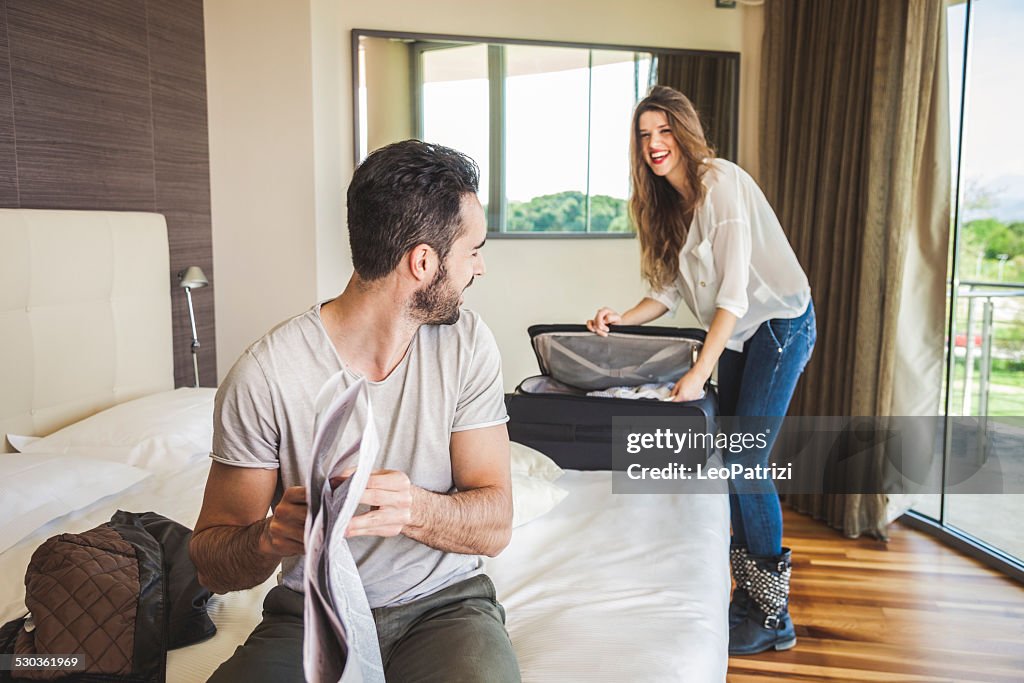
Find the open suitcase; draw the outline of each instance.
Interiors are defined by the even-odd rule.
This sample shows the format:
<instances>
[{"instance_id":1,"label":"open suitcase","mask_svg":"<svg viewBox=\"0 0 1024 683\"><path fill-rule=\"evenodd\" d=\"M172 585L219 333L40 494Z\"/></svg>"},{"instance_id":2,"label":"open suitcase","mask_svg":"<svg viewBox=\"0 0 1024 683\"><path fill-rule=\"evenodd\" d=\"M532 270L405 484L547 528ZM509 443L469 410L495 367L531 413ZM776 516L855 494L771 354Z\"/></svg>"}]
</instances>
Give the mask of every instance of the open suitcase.
<instances>
[{"instance_id":1,"label":"open suitcase","mask_svg":"<svg viewBox=\"0 0 1024 683\"><path fill-rule=\"evenodd\" d=\"M506 399L510 420L508 424L510 438L545 453L565 468L588 470L613 469L612 447L613 417L669 418L678 417L694 418L709 432L717 412L717 397L713 386L707 385L704 398L684 403L642 399L587 396L588 392L616 387L675 381L693 365L706 335L702 330L641 326L614 326L607 337L598 337L581 324L533 325L528 330L541 374L524 379ZM709 453L690 454L704 460Z\"/></svg>"}]
</instances>

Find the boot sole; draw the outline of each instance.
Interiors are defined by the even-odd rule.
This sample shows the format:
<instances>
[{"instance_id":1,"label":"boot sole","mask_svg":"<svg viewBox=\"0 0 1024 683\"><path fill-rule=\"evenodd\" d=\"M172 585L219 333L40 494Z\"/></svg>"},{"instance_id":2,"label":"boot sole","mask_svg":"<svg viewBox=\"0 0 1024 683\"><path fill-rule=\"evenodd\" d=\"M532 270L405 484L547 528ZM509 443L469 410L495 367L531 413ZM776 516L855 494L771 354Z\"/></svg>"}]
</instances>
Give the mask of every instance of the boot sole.
<instances>
[{"instance_id":1,"label":"boot sole","mask_svg":"<svg viewBox=\"0 0 1024 683\"><path fill-rule=\"evenodd\" d=\"M791 649L796 646L796 638L780 643L774 644L774 649L777 651L783 651Z\"/></svg>"},{"instance_id":2,"label":"boot sole","mask_svg":"<svg viewBox=\"0 0 1024 683\"><path fill-rule=\"evenodd\" d=\"M797 639L795 637L791 639L766 646L760 649L752 649L739 652L730 650L728 654L730 657L755 655L772 650L779 651L784 651L794 648L797 643Z\"/></svg>"}]
</instances>

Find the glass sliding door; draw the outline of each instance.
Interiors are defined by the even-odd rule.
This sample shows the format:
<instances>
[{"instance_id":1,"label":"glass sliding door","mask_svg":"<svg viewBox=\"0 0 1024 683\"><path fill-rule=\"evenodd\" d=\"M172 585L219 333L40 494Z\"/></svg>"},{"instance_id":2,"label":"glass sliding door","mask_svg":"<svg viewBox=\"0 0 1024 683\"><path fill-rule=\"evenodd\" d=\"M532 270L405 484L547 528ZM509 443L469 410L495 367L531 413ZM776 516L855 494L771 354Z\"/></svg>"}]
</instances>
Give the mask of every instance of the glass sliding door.
<instances>
[{"instance_id":1,"label":"glass sliding door","mask_svg":"<svg viewBox=\"0 0 1024 683\"><path fill-rule=\"evenodd\" d=\"M1024 3L1013 0L951 2L948 11L949 60L953 177L957 179L948 293L947 366L944 412L951 417L971 417L982 440L969 457L985 459L984 439L998 438L1021 442L1014 458L1002 457L999 463L1003 477L1024 477L1024 431L1020 417L1024 414L1024 129L1017 124L1024 107L1024 89L1012 83L1008 76L1024 70ZM955 482L947 482L946 493L920 501L914 510L938 520L945 527L973 538L993 551L1020 560L1024 555L1024 495L1004 494L971 495L950 493ZM961 442L947 434L946 458L965 457Z\"/></svg>"}]
</instances>

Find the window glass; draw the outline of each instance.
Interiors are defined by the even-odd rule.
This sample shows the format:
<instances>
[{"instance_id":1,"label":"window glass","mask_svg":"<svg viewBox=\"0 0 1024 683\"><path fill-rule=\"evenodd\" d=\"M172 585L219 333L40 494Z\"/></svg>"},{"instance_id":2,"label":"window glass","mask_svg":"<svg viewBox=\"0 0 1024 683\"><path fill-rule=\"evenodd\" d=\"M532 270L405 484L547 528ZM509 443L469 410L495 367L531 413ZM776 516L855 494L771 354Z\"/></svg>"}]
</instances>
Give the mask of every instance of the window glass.
<instances>
[{"instance_id":1,"label":"window glass","mask_svg":"<svg viewBox=\"0 0 1024 683\"><path fill-rule=\"evenodd\" d=\"M594 232L630 232L632 228L628 218L627 203L630 191L630 169L629 148L632 111L639 95L643 94L650 77L651 57L629 52L594 50L592 56L590 110L589 172L590 220L589 231Z\"/></svg>"},{"instance_id":2,"label":"window glass","mask_svg":"<svg viewBox=\"0 0 1024 683\"><path fill-rule=\"evenodd\" d=\"M948 8L950 92L954 177L959 176L955 280L952 276L950 293L955 294L952 335L947 330L947 359L953 368L948 390L948 415L978 418L960 431L972 439L969 443L952 439L947 449L950 460L971 457L976 464L990 465L986 434L1024 442L1019 416L1024 415L1024 129L1017 125L1016 113L1024 104L1024 90L1007 86L1006 75L1024 69L1024 5L1014 0L989 0L953 4ZM1024 559L1024 526L997 522L1019 518L1024 511L1024 495L976 495L958 494L923 500L918 509L1013 556ZM1016 459L998 461L1004 477L1024 470L1024 448L1018 448Z\"/></svg>"},{"instance_id":3,"label":"window glass","mask_svg":"<svg viewBox=\"0 0 1024 683\"><path fill-rule=\"evenodd\" d=\"M565 232L585 232L587 219L589 50L513 45L506 48L506 108L505 137L507 220L506 229L510 231Z\"/></svg>"},{"instance_id":4,"label":"window glass","mask_svg":"<svg viewBox=\"0 0 1024 683\"><path fill-rule=\"evenodd\" d=\"M565 47L522 45L452 44L428 42L417 43L420 92L418 134L425 140L451 146L472 156L481 167L481 200L487 210L490 230L517 233L631 233L627 207L629 192L629 125L633 107L650 85L655 61L650 53Z\"/></svg>"},{"instance_id":5,"label":"window glass","mask_svg":"<svg viewBox=\"0 0 1024 683\"><path fill-rule=\"evenodd\" d=\"M486 210L489 200L490 161L489 144L489 109L488 46L483 44L430 48L422 52L422 139L454 148L468 155L478 163L481 172L479 197Z\"/></svg>"}]
</instances>

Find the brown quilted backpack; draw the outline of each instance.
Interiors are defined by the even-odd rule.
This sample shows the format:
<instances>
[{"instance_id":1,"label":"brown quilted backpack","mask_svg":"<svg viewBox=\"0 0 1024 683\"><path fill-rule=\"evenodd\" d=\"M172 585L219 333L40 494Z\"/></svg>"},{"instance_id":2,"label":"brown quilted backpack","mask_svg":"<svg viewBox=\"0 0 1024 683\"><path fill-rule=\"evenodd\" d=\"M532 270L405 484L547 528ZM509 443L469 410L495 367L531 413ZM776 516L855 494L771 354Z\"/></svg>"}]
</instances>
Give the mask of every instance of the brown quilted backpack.
<instances>
[{"instance_id":1,"label":"brown quilted backpack","mask_svg":"<svg viewBox=\"0 0 1024 683\"><path fill-rule=\"evenodd\" d=\"M187 551L191 530L154 513L137 514L119 511L107 523L80 534L61 534L47 540L34 553L25 576L27 617L6 624L0 632L0 652L16 655L81 655L85 670L73 673L66 670L27 670L0 673L0 680L164 681L167 650L203 640L216 633L204 607L211 594L199 585Z\"/></svg>"}]
</instances>

